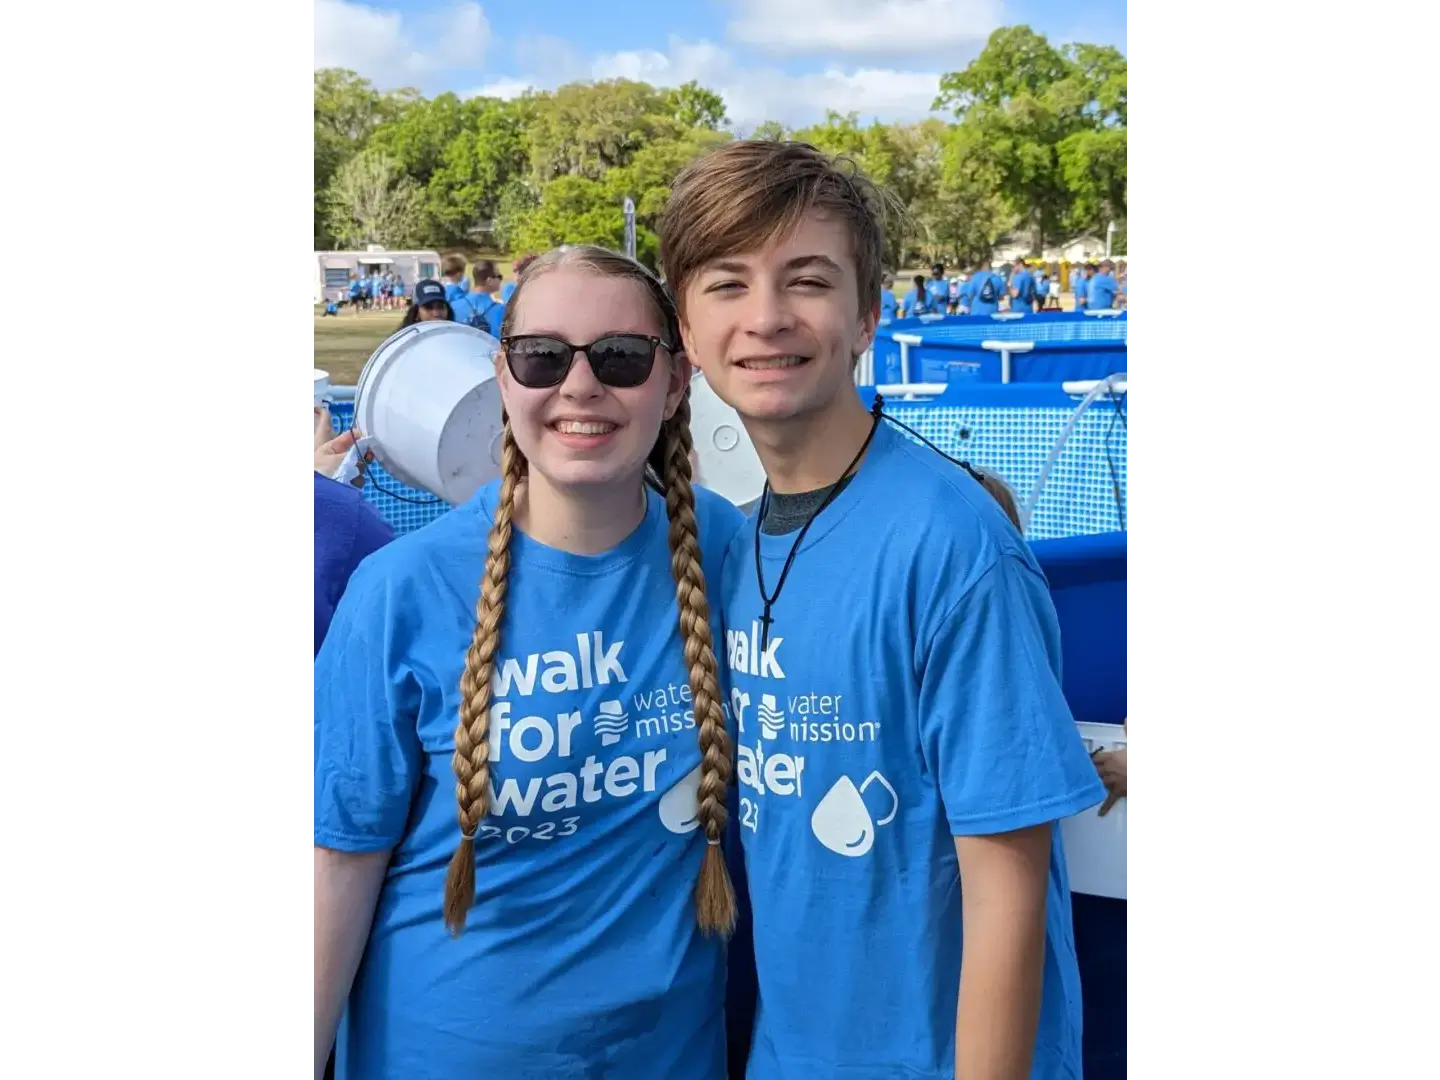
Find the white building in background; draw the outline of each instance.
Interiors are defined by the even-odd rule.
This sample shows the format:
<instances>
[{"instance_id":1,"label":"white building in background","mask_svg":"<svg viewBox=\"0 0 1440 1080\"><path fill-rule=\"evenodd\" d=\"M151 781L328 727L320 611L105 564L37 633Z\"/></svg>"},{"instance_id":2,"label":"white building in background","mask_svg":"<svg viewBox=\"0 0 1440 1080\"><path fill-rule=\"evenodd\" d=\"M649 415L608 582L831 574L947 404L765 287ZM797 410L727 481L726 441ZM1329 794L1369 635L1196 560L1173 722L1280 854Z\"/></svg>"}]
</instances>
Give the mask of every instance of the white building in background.
<instances>
[{"instance_id":1,"label":"white building in background","mask_svg":"<svg viewBox=\"0 0 1440 1080\"><path fill-rule=\"evenodd\" d=\"M1097 261L1105 257L1105 238L1092 235L1081 235L1047 249L1047 254L1053 250L1054 254L1047 256L1054 261L1085 262Z\"/></svg>"},{"instance_id":2,"label":"white building in background","mask_svg":"<svg viewBox=\"0 0 1440 1080\"><path fill-rule=\"evenodd\" d=\"M419 280L439 277L440 255L434 251L390 251L378 244L369 244L364 251L315 251L314 303L319 303L348 297L350 274L354 272L362 276L389 271L398 273L410 292Z\"/></svg>"},{"instance_id":3,"label":"white building in background","mask_svg":"<svg viewBox=\"0 0 1440 1080\"><path fill-rule=\"evenodd\" d=\"M1040 256L1047 262L1075 262L1098 261L1105 256L1105 240L1103 236L1084 234L1063 241L1048 243ZM1018 257L1029 257L1031 252L1031 240L1023 235L1011 235L1003 239L993 250L992 261L996 264L1011 262Z\"/></svg>"}]
</instances>

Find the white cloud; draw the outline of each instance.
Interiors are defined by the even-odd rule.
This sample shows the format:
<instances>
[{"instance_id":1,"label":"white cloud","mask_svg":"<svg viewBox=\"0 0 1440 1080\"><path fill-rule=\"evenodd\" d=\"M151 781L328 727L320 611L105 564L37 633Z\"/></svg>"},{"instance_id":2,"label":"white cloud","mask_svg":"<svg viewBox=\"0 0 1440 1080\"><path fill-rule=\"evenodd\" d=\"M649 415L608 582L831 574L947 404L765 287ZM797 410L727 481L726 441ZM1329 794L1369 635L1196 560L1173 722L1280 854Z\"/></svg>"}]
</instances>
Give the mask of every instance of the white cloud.
<instances>
[{"instance_id":1,"label":"white cloud","mask_svg":"<svg viewBox=\"0 0 1440 1080\"><path fill-rule=\"evenodd\" d=\"M414 25L407 24L402 14L344 0L315 0L315 68L334 67L351 68L386 89L402 85L444 70L477 66L482 62L491 38L491 29L480 3L461 2L435 15L418 19Z\"/></svg>"},{"instance_id":2,"label":"white cloud","mask_svg":"<svg viewBox=\"0 0 1440 1080\"><path fill-rule=\"evenodd\" d=\"M782 55L846 54L872 56L931 56L963 46L977 45L1004 22L1004 0L829 0L817 5L811 0L732 0L738 16L727 25L727 37L759 49Z\"/></svg>"},{"instance_id":3,"label":"white cloud","mask_svg":"<svg viewBox=\"0 0 1440 1080\"><path fill-rule=\"evenodd\" d=\"M884 121L913 120L926 115L937 92L941 73L865 68L847 72L837 67L793 76L777 69L741 67L729 52L709 42L687 42L672 37L666 52L639 50L605 54L592 62L591 76L598 79L620 77L646 81L659 86L674 86L693 79L723 95L731 122L746 129L768 118L799 126L822 118L827 108L843 113L858 112L863 120L877 118Z\"/></svg>"}]
</instances>

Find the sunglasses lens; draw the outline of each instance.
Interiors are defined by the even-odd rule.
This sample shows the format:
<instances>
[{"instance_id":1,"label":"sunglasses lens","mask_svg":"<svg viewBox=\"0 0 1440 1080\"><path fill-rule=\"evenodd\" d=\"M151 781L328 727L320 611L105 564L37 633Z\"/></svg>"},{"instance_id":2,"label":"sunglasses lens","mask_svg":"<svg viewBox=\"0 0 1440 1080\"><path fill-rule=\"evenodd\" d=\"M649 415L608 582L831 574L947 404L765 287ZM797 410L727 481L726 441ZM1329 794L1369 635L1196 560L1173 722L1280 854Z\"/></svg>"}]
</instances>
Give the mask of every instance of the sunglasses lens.
<instances>
[{"instance_id":1,"label":"sunglasses lens","mask_svg":"<svg viewBox=\"0 0 1440 1080\"><path fill-rule=\"evenodd\" d=\"M521 385L531 388L541 388L553 386L559 383L568 369L571 352L566 344L557 340L545 338L526 338L510 342L507 348L507 360L512 374Z\"/></svg>"},{"instance_id":2,"label":"sunglasses lens","mask_svg":"<svg viewBox=\"0 0 1440 1080\"><path fill-rule=\"evenodd\" d=\"M614 336L597 340L587 353L598 381L608 386L624 388L639 386L647 380L653 367L655 348L650 340L636 336Z\"/></svg>"}]
</instances>

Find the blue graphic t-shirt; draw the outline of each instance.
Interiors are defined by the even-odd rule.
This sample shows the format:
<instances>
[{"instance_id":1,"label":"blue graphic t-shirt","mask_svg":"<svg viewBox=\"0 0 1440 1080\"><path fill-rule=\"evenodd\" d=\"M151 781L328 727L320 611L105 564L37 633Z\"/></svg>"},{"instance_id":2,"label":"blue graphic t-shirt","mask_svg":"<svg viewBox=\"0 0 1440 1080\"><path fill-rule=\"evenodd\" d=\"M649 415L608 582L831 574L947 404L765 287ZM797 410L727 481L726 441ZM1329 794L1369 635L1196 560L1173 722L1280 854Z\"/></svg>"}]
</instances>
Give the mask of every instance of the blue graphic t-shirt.
<instances>
[{"instance_id":1,"label":"blue graphic t-shirt","mask_svg":"<svg viewBox=\"0 0 1440 1080\"><path fill-rule=\"evenodd\" d=\"M589 558L549 548L515 531L491 712L492 810L477 834L476 898L462 936L452 940L442 921L443 885L459 835L452 757L464 656L471 639L498 482L439 520L384 547L353 575L315 666L315 844L344 852L394 849L337 1043L339 1080L487 1077L587 1080L724 1080L723 944L698 930L693 892L706 841L695 818L700 755L682 645L663 500L652 492L644 522L615 549ZM738 510L710 491L695 489L704 571L717 583L724 546L742 520Z\"/></svg>"},{"instance_id":2,"label":"blue graphic t-shirt","mask_svg":"<svg viewBox=\"0 0 1440 1080\"><path fill-rule=\"evenodd\" d=\"M961 886L953 837L994 834L1061 820L1099 802L1104 794L1060 690L1058 625L1046 583L1027 546L990 495L958 468L882 423L858 474L810 527L775 605L768 642L762 643L752 524L738 531L726 555L723 591L729 690L738 746L739 820L752 907L759 998L748 1080L909 1080L953 1077L962 937ZM1049 880L1043 1001L1032 1077L1050 1080L1080 1076L1081 1003L1064 858L1057 824ZM766 586L773 591L795 538L795 534L760 537Z\"/></svg>"}]
</instances>

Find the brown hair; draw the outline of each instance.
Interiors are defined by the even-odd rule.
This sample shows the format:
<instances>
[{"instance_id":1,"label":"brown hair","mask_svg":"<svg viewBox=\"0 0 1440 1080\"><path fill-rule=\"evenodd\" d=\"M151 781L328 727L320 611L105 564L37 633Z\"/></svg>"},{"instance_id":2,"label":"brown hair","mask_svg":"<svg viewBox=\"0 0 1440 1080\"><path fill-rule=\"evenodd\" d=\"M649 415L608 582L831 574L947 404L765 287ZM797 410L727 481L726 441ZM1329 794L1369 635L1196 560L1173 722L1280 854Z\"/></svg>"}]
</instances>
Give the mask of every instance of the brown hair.
<instances>
[{"instance_id":1,"label":"brown hair","mask_svg":"<svg viewBox=\"0 0 1440 1080\"><path fill-rule=\"evenodd\" d=\"M1014 495L1010 488L1000 477L985 470L971 469L972 473L983 488L995 499L1017 530L1023 532L1023 525Z\"/></svg>"},{"instance_id":2,"label":"brown hair","mask_svg":"<svg viewBox=\"0 0 1440 1080\"><path fill-rule=\"evenodd\" d=\"M664 423L647 462L664 493L681 634L702 757L697 816L707 841L695 893L698 923L704 931L726 935L733 929L737 905L721 846L728 820L726 797L732 769L730 740L722 707L705 580L699 550L689 456L693 446L689 425L689 389L672 417ZM453 761L462 838L450 864L445 884L444 917L451 934L460 934L475 895L475 833L490 807L489 718L493 678L505 608L515 490L527 467L507 421L504 426L499 500L491 528L474 633L466 657ZM504 311L501 328L502 344L512 331L518 304L528 284L558 267L575 267L603 276L625 278L642 283L661 314L668 341L679 347L678 313L664 286L640 264L607 249L583 245L542 255L528 266ZM687 362L677 354L672 362Z\"/></svg>"},{"instance_id":3,"label":"brown hair","mask_svg":"<svg viewBox=\"0 0 1440 1080\"><path fill-rule=\"evenodd\" d=\"M457 273L463 274L466 268L466 262L463 256L451 252L442 258L441 265L442 276L449 277Z\"/></svg>"},{"instance_id":4,"label":"brown hair","mask_svg":"<svg viewBox=\"0 0 1440 1080\"><path fill-rule=\"evenodd\" d=\"M774 237L788 234L812 210L836 217L846 224L852 242L861 316L872 313L879 304L885 246L885 218L901 209L894 197L865 178L849 158L828 156L809 144L791 141L737 140L725 144L690 163L677 176L660 224L660 258L681 308L686 287L696 273L715 259L760 248Z\"/></svg>"}]
</instances>

